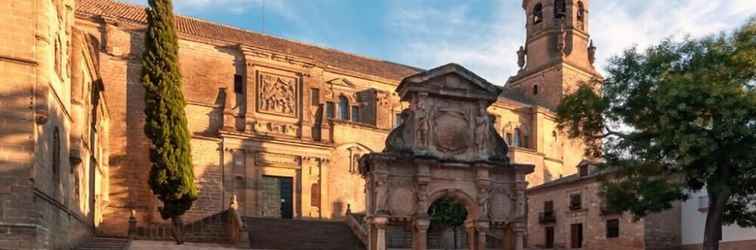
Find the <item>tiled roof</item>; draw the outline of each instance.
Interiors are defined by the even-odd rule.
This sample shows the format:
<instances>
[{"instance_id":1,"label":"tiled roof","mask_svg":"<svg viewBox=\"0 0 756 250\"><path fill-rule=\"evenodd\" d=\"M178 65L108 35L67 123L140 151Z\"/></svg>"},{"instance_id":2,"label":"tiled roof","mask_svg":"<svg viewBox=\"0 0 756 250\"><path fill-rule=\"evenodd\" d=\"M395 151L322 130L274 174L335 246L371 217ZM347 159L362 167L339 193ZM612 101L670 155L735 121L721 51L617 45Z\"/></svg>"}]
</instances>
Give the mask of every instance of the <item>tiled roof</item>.
<instances>
[{"instance_id":1,"label":"tiled roof","mask_svg":"<svg viewBox=\"0 0 756 250\"><path fill-rule=\"evenodd\" d=\"M176 16L175 20L178 32L208 39L240 44L262 48L301 57L308 58L325 65L360 73L395 80L399 80L422 70L417 68L390 62L368 58L332 49L319 47L249 31L225 25L183 16ZM84 15L111 17L123 21L146 24L146 15L144 6L129 4L111 0L78 0L76 13Z\"/></svg>"}]
</instances>

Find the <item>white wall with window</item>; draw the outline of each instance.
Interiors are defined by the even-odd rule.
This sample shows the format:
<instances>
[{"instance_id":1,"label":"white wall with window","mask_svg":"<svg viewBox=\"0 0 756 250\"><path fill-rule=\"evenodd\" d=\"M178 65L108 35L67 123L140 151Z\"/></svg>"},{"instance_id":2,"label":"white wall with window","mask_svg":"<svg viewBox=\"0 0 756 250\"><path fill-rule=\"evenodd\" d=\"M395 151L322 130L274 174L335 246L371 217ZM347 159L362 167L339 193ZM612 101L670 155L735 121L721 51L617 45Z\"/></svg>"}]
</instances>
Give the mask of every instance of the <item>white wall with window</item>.
<instances>
[{"instance_id":1,"label":"white wall with window","mask_svg":"<svg viewBox=\"0 0 756 250\"><path fill-rule=\"evenodd\" d=\"M681 209L682 223L681 228L682 232L682 245L691 245L702 244L703 240L708 204L708 198L707 193L703 190L692 194L688 200L682 203ZM723 226L722 237L722 242L735 241L756 240L756 228L743 228L736 225L730 225L728 226Z\"/></svg>"}]
</instances>

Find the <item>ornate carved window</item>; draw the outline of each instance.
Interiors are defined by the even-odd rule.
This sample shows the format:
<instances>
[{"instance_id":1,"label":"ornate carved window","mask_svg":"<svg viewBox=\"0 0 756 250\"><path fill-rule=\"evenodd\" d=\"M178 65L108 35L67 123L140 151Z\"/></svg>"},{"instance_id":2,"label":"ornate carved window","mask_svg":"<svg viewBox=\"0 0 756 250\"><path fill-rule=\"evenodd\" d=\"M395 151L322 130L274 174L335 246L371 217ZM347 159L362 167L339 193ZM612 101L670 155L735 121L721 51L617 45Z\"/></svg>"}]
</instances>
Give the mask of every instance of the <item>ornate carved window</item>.
<instances>
[{"instance_id":1,"label":"ornate carved window","mask_svg":"<svg viewBox=\"0 0 756 250\"><path fill-rule=\"evenodd\" d=\"M543 5L540 3L539 3L534 6L532 17L534 25L535 24L541 23L543 19Z\"/></svg>"},{"instance_id":2,"label":"ornate carved window","mask_svg":"<svg viewBox=\"0 0 756 250\"><path fill-rule=\"evenodd\" d=\"M339 115L340 113L339 119L347 121L350 119L349 111L350 113L350 107L348 98L344 96L340 96L339 99Z\"/></svg>"},{"instance_id":3,"label":"ornate carved window","mask_svg":"<svg viewBox=\"0 0 756 250\"><path fill-rule=\"evenodd\" d=\"M554 18L562 18L566 15L567 9L566 1L564 0L555 0L554 3Z\"/></svg>"}]
</instances>

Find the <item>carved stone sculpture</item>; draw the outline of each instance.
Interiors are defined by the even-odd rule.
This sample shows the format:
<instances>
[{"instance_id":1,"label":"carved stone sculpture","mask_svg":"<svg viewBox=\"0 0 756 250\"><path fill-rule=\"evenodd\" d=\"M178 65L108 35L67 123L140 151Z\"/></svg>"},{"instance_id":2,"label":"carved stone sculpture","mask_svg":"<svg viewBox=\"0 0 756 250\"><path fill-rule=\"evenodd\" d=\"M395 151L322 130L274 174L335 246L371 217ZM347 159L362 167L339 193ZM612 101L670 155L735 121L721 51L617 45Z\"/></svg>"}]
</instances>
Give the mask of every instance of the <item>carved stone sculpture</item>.
<instances>
[{"instance_id":1,"label":"carved stone sculpture","mask_svg":"<svg viewBox=\"0 0 756 250\"><path fill-rule=\"evenodd\" d=\"M414 112L417 124L417 128L416 137L418 146L421 148L427 147L428 143L429 123L429 110L426 108L423 100L419 99L417 102L417 107Z\"/></svg>"},{"instance_id":2,"label":"carved stone sculpture","mask_svg":"<svg viewBox=\"0 0 756 250\"><path fill-rule=\"evenodd\" d=\"M526 61L526 55L527 53L523 46L521 46L517 52L518 58L518 66L522 69L524 68Z\"/></svg>"},{"instance_id":3,"label":"carved stone sculpture","mask_svg":"<svg viewBox=\"0 0 756 250\"><path fill-rule=\"evenodd\" d=\"M477 150L479 154L487 156L488 142L490 140L489 135L490 128L491 122L490 116L486 110L485 106L481 105L480 112L476 119L475 136L476 140Z\"/></svg>"},{"instance_id":4,"label":"carved stone sculpture","mask_svg":"<svg viewBox=\"0 0 756 250\"><path fill-rule=\"evenodd\" d=\"M386 206L388 199L388 189L387 176L377 175L376 174L374 182L375 182L376 206L375 211L382 213L386 213Z\"/></svg>"},{"instance_id":5,"label":"carved stone sculpture","mask_svg":"<svg viewBox=\"0 0 756 250\"><path fill-rule=\"evenodd\" d=\"M296 79L287 77L268 74L261 74L259 82L258 97L258 110L261 112L276 114L290 116L296 116L297 98L297 93Z\"/></svg>"}]
</instances>

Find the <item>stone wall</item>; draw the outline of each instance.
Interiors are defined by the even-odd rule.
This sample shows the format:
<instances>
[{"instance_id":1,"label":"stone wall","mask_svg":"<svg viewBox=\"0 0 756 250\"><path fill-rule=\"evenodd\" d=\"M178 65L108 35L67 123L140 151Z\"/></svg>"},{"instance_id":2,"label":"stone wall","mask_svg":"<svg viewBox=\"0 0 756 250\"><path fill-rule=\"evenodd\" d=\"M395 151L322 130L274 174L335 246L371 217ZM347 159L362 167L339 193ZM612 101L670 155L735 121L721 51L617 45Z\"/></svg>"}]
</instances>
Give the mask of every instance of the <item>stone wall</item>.
<instances>
[{"instance_id":1,"label":"stone wall","mask_svg":"<svg viewBox=\"0 0 756 250\"><path fill-rule=\"evenodd\" d=\"M265 175L293 177L295 185L295 215L308 218L333 218L342 216L349 204L355 212L364 210L364 182L355 172L354 155L383 150L383 143L389 131L397 122L397 114L407 107L393 91L401 78L396 68L402 68L401 72L416 72L417 69L234 29L219 35L215 30L226 28L199 20L178 17L179 26L181 69L183 76L189 126L193 134L193 155L201 196L189 214L189 221L211 215L221 210L233 193L238 195L242 213L247 216L258 216L262 197L260 180ZM140 79L140 55L143 50L144 22L140 13L144 7L101 1L84 0L77 14L76 27L99 39L101 74L107 89L105 94L111 110L110 143L110 201L98 230L108 235L125 235L130 210L135 209L139 223L161 222L156 210L160 205L147 185L149 169L148 148L149 142L143 133L143 89ZM512 150L510 158L537 165L536 173L528 177L530 185L537 185L553 176L569 173L577 159L562 159L569 155L583 155L574 147L557 145L550 140L553 129L553 113L537 106L503 98L490 109L497 117L496 130L504 136L519 127L522 132L523 150ZM339 103L343 96L351 108L356 107L363 111L358 121L339 121ZM294 163L264 162L263 157L281 155L293 159ZM327 106L334 105L335 121L328 121ZM286 101L286 108L278 102L265 102L267 97ZM559 95L561 91L544 90L550 95ZM548 82L563 81L558 78L547 78ZM278 90L265 88L286 85ZM237 35L248 39L237 40Z\"/></svg>"},{"instance_id":2,"label":"stone wall","mask_svg":"<svg viewBox=\"0 0 756 250\"><path fill-rule=\"evenodd\" d=\"M583 224L583 249L594 249L598 250L605 249L638 250L645 249L645 242L646 232L644 220L634 222L630 214L607 214L602 211L602 199L599 193L600 184L597 179L590 177L581 180L570 175L571 182L556 185L536 190L531 189L528 193L528 243L531 248L544 248L546 243L545 234L546 227L554 227L554 248L571 248L571 224ZM552 223L540 223L539 218L540 214L544 212L544 205L545 201L552 201L554 214L556 222ZM610 219L619 219L619 238L606 238L606 221ZM581 209L570 209L570 194L581 194Z\"/></svg>"}]
</instances>

